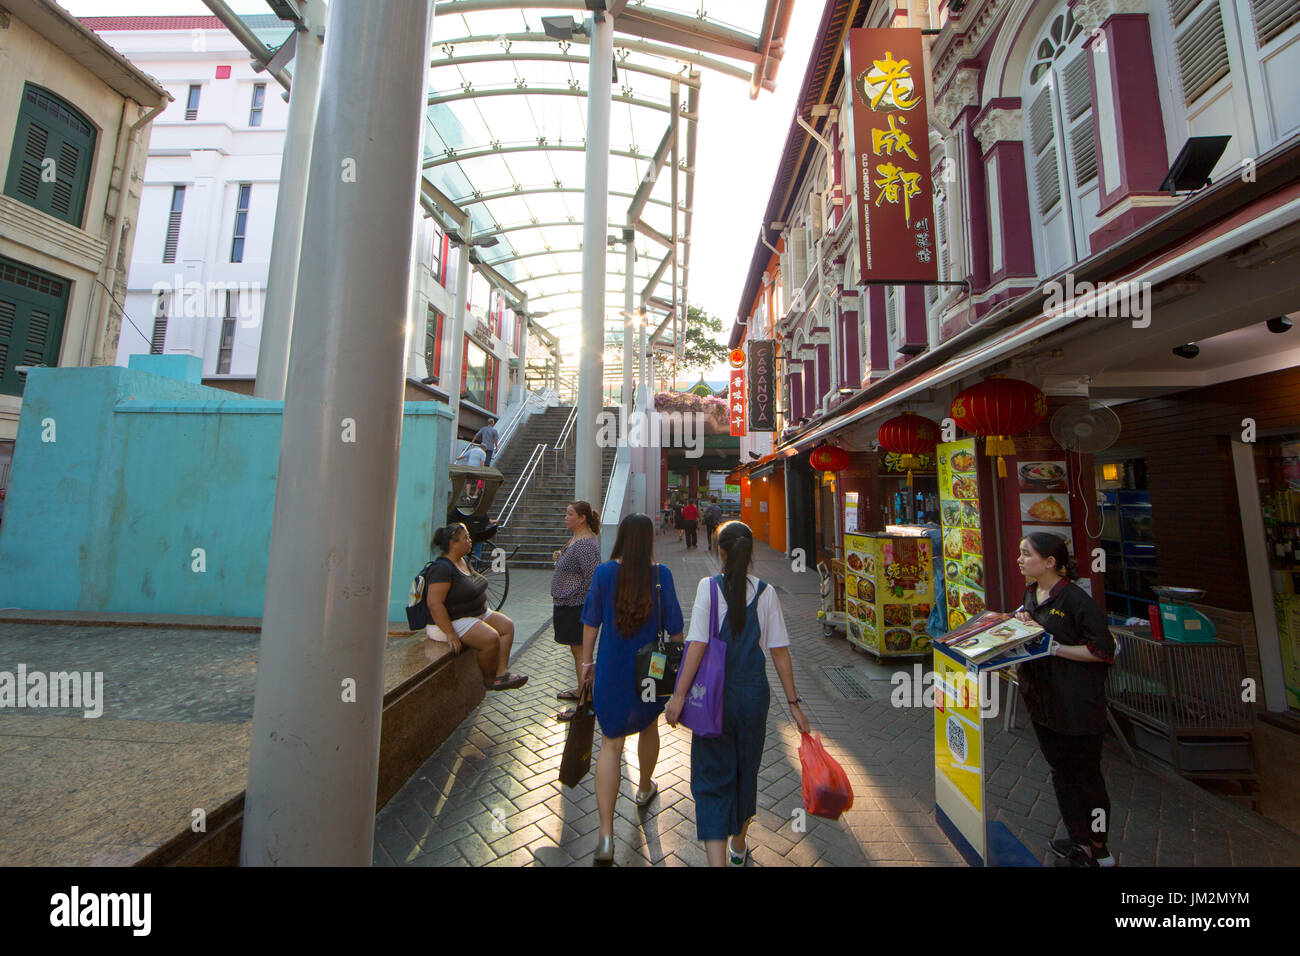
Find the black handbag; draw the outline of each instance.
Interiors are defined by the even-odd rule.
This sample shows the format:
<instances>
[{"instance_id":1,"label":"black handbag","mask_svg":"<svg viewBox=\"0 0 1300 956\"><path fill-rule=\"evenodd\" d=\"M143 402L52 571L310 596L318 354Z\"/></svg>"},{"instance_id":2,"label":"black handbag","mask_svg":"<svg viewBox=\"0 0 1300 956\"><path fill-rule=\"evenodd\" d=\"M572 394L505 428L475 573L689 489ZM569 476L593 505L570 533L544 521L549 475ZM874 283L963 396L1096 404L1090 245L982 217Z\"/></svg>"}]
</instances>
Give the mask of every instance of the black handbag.
<instances>
[{"instance_id":1,"label":"black handbag","mask_svg":"<svg viewBox=\"0 0 1300 956\"><path fill-rule=\"evenodd\" d=\"M593 685L589 682L582 685L574 717L568 723L565 742L559 772L559 778L562 784L570 788L575 787L584 779L590 768L595 729L595 716L591 697Z\"/></svg>"},{"instance_id":2,"label":"black handbag","mask_svg":"<svg viewBox=\"0 0 1300 956\"><path fill-rule=\"evenodd\" d=\"M685 644L668 640L663 625L661 584L658 564L655 571L657 638L654 643L644 645L638 650L636 658L636 695L645 700L650 689L648 682L654 683L654 696L658 698L672 696L684 653Z\"/></svg>"}]
</instances>

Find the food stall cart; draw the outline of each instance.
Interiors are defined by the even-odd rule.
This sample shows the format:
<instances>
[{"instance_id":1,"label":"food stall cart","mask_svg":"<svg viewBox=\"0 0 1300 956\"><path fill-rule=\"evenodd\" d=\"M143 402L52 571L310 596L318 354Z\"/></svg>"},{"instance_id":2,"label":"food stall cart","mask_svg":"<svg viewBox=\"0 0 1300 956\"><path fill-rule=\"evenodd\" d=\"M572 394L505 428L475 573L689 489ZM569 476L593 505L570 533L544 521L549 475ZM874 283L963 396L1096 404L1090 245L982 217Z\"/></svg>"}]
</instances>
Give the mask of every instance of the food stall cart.
<instances>
[{"instance_id":1,"label":"food stall cart","mask_svg":"<svg viewBox=\"0 0 1300 956\"><path fill-rule=\"evenodd\" d=\"M934 600L931 540L927 528L895 526L888 532L845 535L845 608L848 641L882 658L919 655L929 651L931 640L926 628Z\"/></svg>"}]
</instances>

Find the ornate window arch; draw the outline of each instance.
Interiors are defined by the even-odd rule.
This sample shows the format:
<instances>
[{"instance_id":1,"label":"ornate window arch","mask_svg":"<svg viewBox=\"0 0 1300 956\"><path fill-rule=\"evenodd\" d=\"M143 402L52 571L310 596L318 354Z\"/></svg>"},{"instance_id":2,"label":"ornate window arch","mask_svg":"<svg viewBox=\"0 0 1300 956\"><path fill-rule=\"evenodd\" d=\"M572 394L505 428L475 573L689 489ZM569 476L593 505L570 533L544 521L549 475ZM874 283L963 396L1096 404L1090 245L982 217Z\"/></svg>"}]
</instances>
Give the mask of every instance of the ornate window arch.
<instances>
[{"instance_id":1,"label":"ornate window arch","mask_svg":"<svg viewBox=\"0 0 1300 956\"><path fill-rule=\"evenodd\" d=\"M1034 232L1035 262L1040 276L1055 274L1089 255L1089 235L1095 230L1099 200L1099 180L1095 144L1091 78L1088 61L1087 35L1069 7L1062 3L1040 28L1026 63L1021 93L1025 120L1025 152Z\"/></svg>"}]
</instances>

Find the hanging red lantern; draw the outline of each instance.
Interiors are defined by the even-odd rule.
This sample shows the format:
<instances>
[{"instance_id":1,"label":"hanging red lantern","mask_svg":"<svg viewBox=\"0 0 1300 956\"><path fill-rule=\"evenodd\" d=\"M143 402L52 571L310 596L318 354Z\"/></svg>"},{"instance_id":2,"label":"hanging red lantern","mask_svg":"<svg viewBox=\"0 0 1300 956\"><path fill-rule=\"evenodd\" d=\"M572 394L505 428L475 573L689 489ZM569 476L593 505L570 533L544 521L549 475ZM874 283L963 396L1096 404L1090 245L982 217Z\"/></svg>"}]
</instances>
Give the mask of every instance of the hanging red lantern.
<instances>
[{"instance_id":1,"label":"hanging red lantern","mask_svg":"<svg viewBox=\"0 0 1300 956\"><path fill-rule=\"evenodd\" d=\"M849 466L850 461L848 452L837 446L826 444L818 447L811 452L809 460L812 467L817 470L834 472L842 470Z\"/></svg>"},{"instance_id":2,"label":"hanging red lantern","mask_svg":"<svg viewBox=\"0 0 1300 956\"><path fill-rule=\"evenodd\" d=\"M985 453L997 457L999 477L1007 477L1004 456L1016 454L1016 448L1010 436L1015 433L1029 431L1045 418L1048 411L1046 397L1040 389L1025 381L997 376L991 377L961 392L952 403L951 414L956 423L964 430L985 438Z\"/></svg>"},{"instance_id":3,"label":"hanging red lantern","mask_svg":"<svg viewBox=\"0 0 1300 956\"><path fill-rule=\"evenodd\" d=\"M882 449L901 456L901 466L907 469L907 482L910 487L913 483L913 469L921 466L920 456L934 453L940 432L940 426L931 420L910 411L884 422L878 430L878 441Z\"/></svg>"}]
</instances>

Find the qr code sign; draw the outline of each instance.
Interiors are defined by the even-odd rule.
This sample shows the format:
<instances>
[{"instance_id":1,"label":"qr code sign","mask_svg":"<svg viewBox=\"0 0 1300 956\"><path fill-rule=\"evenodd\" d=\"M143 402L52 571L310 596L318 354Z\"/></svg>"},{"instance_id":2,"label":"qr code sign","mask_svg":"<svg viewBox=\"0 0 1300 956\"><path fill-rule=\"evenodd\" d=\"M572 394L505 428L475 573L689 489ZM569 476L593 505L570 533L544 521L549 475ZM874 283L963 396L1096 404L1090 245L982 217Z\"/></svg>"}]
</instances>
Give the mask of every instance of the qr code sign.
<instances>
[{"instance_id":1,"label":"qr code sign","mask_svg":"<svg viewBox=\"0 0 1300 956\"><path fill-rule=\"evenodd\" d=\"M959 763L966 763L968 748L965 728L957 717L951 715L946 722L947 743L955 761Z\"/></svg>"}]
</instances>

